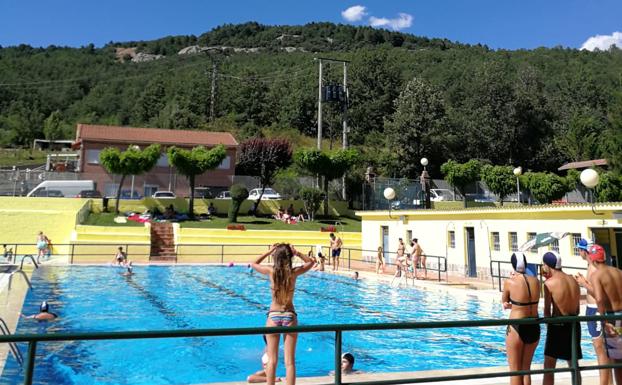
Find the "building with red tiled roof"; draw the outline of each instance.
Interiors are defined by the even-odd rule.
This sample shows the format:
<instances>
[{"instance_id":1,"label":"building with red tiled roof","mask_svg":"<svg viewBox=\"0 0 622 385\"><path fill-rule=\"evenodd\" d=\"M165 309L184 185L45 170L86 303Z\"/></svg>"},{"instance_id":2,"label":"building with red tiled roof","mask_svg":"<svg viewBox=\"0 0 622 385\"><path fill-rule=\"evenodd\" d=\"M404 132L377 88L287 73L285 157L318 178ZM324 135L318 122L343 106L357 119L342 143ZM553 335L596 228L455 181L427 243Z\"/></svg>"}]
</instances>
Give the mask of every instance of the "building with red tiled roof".
<instances>
[{"instance_id":1,"label":"building with red tiled roof","mask_svg":"<svg viewBox=\"0 0 622 385\"><path fill-rule=\"evenodd\" d=\"M134 144L141 147L156 143L161 145L163 153L157 165L149 173L131 178L127 177L122 190L134 190L141 196L151 196L155 191L168 190L175 192L179 196L189 196L189 186L186 178L177 174L176 170L168 164L168 160L165 152L168 147L175 146L189 149L200 145L209 148L222 144L227 148L227 157L218 168L196 177L196 186L203 186L212 187L214 191L227 189L232 183L234 172L236 151L238 143L230 133L186 130L178 130L79 124L77 126L75 147L79 149L80 158L79 167L83 179L96 181L99 192L107 196L114 196L121 176L108 174L99 162L99 155L102 149L109 147L117 147L123 150Z\"/></svg>"}]
</instances>

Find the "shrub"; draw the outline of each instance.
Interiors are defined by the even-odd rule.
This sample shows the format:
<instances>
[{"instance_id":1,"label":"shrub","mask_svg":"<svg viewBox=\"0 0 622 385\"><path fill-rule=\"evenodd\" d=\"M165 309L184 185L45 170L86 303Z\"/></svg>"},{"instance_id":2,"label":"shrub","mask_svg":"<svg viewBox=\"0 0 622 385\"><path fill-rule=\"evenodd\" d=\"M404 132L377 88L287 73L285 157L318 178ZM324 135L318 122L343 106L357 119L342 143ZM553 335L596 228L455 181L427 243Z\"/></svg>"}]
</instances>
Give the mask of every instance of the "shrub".
<instances>
[{"instance_id":1,"label":"shrub","mask_svg":"<svg viewBox=\"0 0 622 385\"><path fill-rule=\"evenodd\" d=\"M315 212L318 210L323 199L323 194L321 190L314 188L309 188L305 187L300 190L300 196L304 203L305 210L308 214L311 221L313 221Z\"/></svg>"}]
</instances>

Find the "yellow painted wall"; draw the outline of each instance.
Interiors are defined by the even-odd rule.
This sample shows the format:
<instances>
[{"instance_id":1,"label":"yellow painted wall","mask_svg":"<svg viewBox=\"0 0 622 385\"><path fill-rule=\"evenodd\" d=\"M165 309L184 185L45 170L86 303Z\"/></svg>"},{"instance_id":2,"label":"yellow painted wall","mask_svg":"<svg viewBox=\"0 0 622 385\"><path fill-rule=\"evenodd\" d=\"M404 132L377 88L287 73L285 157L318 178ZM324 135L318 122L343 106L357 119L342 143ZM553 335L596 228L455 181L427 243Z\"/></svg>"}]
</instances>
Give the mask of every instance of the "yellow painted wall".
<instances>
[{"instance_id":1,"label":"yellow painted wall","mask_svg":"<svg viewBox=\"0 0 622 385\"><path fill-rule=\"evenodd\" d=\"M329 242L329 233L324 232L302 231L256 230L236 231L238 230L215 229L180 228L178 238L178 263L199 262L222 262L229 262L250 261L263 252L272 244L278 242L290 243L305 253L318 244L328 248ZM355 232L344 232L336 234L342 238L345 247L360 248L361 244L361 233Z\"/></svg>"},{"instance_id":2,"label":"yellow painted wall","mask_svg":"<svg viewBox=\"0 0 622 385\"><path fill-rule=\"evenodd\" d=\"M0 198L0 243L13 244L25 243L31 246L17 246L17 254L36 254L35 242L37 233L41 230L49 237L53 244L69 244L79 211L90 201L85 199L65 198L2 197L1 197ZM53 250L55 254L65 254L67 247L55 246Z\"/></svg>"},{"instance_id":3,"label":"yellow painted wall","mask_svg":"<svg viewBox=\"0 0 622 385\"><path fill-rule=\"evenodd\" d=\"M72 239L74 255L73 263L101 263L112 262L119 246L122 246L128 254L128 259L135 262L148 262L150 249L150 229L148 226L140 227L121 227L91 226L77 225Z\"/></svg>"}]
</instances>

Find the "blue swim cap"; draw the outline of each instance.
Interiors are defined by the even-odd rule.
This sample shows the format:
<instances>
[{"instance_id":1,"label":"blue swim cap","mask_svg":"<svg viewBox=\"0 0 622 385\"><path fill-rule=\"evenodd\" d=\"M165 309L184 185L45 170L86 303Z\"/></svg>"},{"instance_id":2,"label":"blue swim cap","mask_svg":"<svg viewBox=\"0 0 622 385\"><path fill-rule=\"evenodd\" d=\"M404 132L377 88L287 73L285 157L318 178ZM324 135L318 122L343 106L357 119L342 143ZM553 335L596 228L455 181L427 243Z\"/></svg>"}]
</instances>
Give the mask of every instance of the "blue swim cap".
<instances>
[{"instance_id":1,"label":"blue swim cap","mask_svg":"<svg viewBox=\"0 0 622 385\"><path fill-rule=\"evenodd\" d=\"M43 301L40 306L40 312L48 312L49 308L47 301Z\"/></svg>"},{"instance_id":2,"label":"blue swim cap","mask_svg":"<svg viewBox=\"0 0 622 385\"><path fill-rule=\"evenodd\" d=\"M585 239L581 238L577 244L576 243L576 248L581 249L585 251L588 251L588 241Z\"/></svg>"}]
</instances>

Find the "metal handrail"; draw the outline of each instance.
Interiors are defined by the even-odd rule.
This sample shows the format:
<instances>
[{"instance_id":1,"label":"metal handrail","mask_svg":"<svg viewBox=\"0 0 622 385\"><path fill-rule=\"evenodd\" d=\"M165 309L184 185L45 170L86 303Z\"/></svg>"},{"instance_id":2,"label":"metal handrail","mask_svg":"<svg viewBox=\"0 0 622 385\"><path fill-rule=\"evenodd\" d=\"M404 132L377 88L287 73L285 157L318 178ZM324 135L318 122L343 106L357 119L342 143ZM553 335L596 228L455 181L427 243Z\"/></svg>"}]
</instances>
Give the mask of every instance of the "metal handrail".
<instances>
[{"instance_id":1,"label":"metal handrail","mask_svg":"<svg viewBox=\"0 0 622 385\"><path fill-rule=\"evenodd\" d=\"M576 328L580 326L580 322L610 320L622 320L622 315L599 315L595 316L572 316L537 318L473 320L465 321L444 321L366 324L339 324L281 327L261 327L179 330L135 331L83 333L16 334L0 336L0 343L29 342L24 385L32 385L37 343L55 341L142 339L173 338L204 337L290 333L335 332L334 385L341 385L341 369L342 333L346 331L436 329L468 327L486 327L529 324L571 323L573 330L571 334L572 342L571 358L568 368L512 371L412 378L361 382L356 384L374 385L418 383L501 377L547 373L571 372L572 376L572 385L579 384L579 375L580 371L608 368L622 368L622 363L588 366L579 366L577 347L579 343Z\"/></svg>"},{"instance_id":2,"label":"metal handrail","mask_svg":"<svg viewBox=\"0 0 622 385\"><path fill-rule=\"evenodd\" d=\"M23 357L19 348L15 342L9 342L9 346L11 353L14 357L20 366L21 367L23 367ZM4 335L11 335L10 331L7 324L6 323L3 318L0 317L0 332Z\"/></svg>"},{"instance_id":3,"label":"metal handrail","mask_svg":"<svg viewBox=\"0 0 622 385\"><path fill-rule=\"evenodd\" d=\"M14 274L19 273L23 276L29 288L32 289L32 285L27 275L23 270L19 269L17 269L10 273L8 281L8 288L9 292L12 286L12 281Z\"/></svg>"},{"instance_id":4,"label":"metal handrail","mask_svg":"<svg viewBox=\"0 0 622 385\"><path fill-rule=\"evenodd\" d=\"M29 258L32 262L36 269L37 268L39 267L37 262L32 255L24 255L21 260L21 261L20 265L19 270L23 270L24 259Z\"/></svg>"},{"instance_id":5,"label":"metal handrail","mask_svg":"<svg viewBox=\"0 0 622 385\"><path fill-rule=\"evenodd\" d=\"M502 292L502 279L510 278L510 276L505 276L501 274L501 264L511 265L511 261L494 260L490 260L490 272L492 280L493 288L494 290L495 286L495 279L499 280L498 281L498 290ZM535 265L537 270L538 278L541 285L544 283L544 278L542 275L542 263L527 263L530 265ZM587 267L583 267L563 266L562 269L587 271ZM496 263L497 267L497 274L495 275L493 267L493 263Z\"/></svg>"}]
</instances>

